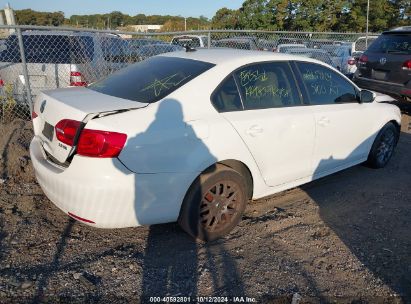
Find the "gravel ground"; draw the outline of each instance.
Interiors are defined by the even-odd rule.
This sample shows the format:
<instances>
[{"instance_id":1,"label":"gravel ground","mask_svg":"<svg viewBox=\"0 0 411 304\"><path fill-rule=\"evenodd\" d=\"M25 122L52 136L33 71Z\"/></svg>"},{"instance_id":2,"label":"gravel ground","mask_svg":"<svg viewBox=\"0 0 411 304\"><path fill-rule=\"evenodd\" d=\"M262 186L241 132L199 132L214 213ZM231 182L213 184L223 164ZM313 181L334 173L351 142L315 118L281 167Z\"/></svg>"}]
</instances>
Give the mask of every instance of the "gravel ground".
<instances>
[{"instance_id":1,"label":"gravel ground","mask_svg":"<svg viewBox=\"0 0 411 304\"><path fill-rule=\"evenodd\" d=\"M196 244L175 224L112 230L94 229L69 219L46 198L35 181L28 152L28 147L32 134L30 123L15 121L8 125L0 125L0 303L27 302L35 303L80 302L149 302L151 296L160 297L164 296L189 297L195 302L198 296L246 296L260 303L312 303L327 302L350 303L411 303L411 160L411 129L409 111L405 108L401 138L394 157L386 168L378 170L357 166L298 188L264 199L250 203L242 222L228 237L210 244Z\"/></svg>"}]
</instances>

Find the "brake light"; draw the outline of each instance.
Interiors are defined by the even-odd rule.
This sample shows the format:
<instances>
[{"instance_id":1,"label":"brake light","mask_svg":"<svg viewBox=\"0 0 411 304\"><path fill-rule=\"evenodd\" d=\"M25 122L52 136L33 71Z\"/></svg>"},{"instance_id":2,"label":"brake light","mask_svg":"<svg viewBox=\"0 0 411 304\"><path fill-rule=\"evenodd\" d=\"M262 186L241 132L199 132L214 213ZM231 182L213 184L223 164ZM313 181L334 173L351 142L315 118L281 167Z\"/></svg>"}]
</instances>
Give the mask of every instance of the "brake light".
<instances>
[{"instance_id":1,"label":"brake light","mask_svg":"<svg viewBox=\"0 0 411 304\"><path fill-rule=\"evenodd\" d=\"M87 86L87 82L83 80L82 73L77 71L71 71L70 74L70 86Z\"/></svg>"},{"instance_id":2,"label":"brake light","mask_svg":"<svg viewBox=\"0 0 411 304\"><path fill-rule=\"evenodd\" d=\"M4 86L4 82L1 78L0 80L0 87L3 87Z\"/></svg>"},{"instance_id":3,"label":"brake light","mask_svg":"<svg viewBox=\"0 0 411 304\"><path fill-rule=\"evenodd\" d=\"M55 128L55 132L57 139L61 142L66 144L70 146L74 146L74 141L78 130L81 124L81 122L73 120L65 119L63 119L56 124Z\"/></svg>"},{"instance_id":4,"label":"brake light","mask_svg":"<svg viewBox=\"0 0 411 304\"><path fill-rule=\"evenodd\" d=\"M356 60L354 59L348 59L347 63L349 64L347 65L355 65L356 64Z\"/></svg>"},{"instance_id":5,"label":"brake light","mask_svg":"<svg viewBox=\"0 0 411 304\"><path fill-rule=\"evenodd\" d=\"M359 61L360 63L364 63L368 62L368 56L367 56L363 54L363 55L360 56Z\"/></svg>"},{"instance_id":6,"label":"brake light","mask_svg":"<svg viewBox=\"0 0 411 304\"><path fill-rule=\"evenodd\" d=\"M117 157L120 153L123 148L125 143L127 139L127 135L122 133L112 132L97 130L85 129L81 132L77 148L77 152L79 155L92 157L107 158Z\"/></svg>"},{"instance_id":7,"label":"brake light","mask_svg":"<svg viewBox=\"0 0 411 304\"><path fill-rule=\"evenodd\" d=\"M407 70L411 70L411 60L408 60L404 62L402 66L402 69Z\"/></svg>"},{"instance_id":8,"label":"brake light","mask_svg":"<svg viewBox=\"0 0 411 304\"><path fill-rule=\"evenodd\" d=\"M37 113L33 111L32 110L31 116L32 120L38 117Z\"/></svg>"}]
</instances>

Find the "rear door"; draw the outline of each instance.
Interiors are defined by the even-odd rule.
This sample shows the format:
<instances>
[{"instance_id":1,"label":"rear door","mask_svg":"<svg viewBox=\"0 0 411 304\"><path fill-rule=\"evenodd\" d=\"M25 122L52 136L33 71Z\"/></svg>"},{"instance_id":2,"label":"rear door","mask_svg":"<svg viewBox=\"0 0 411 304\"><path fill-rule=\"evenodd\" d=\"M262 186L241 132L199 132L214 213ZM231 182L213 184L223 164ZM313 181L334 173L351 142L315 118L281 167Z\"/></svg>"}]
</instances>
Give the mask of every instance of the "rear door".
<instances>
[{"instance_id":1,"label":"rear door","mask_svg":"<svg viewBox=\"0 0 411 304\"><path fill-rule=\"evenodd\" d=\"M213 99L214 103L223 115L235 128L253 156L267 185L276 186L297 180L311 175L311 165L315 131L314 118L309 108L304 107L301 103L300 95L296 85L289 65L285 62L271 62L267 63L259 63L244 67L235 72L220 89ZM237 94L237 87L241 94L241 100Z\"/></svg>"}]
</instances>

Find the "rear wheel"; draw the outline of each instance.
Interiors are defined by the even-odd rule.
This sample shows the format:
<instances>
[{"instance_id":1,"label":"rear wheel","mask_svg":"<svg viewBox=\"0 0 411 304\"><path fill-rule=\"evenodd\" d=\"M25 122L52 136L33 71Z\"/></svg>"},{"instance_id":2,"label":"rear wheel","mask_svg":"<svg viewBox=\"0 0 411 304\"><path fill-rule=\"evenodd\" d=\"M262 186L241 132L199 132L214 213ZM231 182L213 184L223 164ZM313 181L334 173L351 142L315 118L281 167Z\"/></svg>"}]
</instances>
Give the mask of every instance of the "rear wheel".
<instances>
[{"instance_id":1,"label":"rear wheel","mask_svg":"<svg viewBox=\"0 0 411 304\"><path fill-rule=\"evenodd\" d=\"M384 168L392 156L393 152L398 140L399 134L397 129L394 124L390 122L385 125L378 134L373 144L370 152L368 158L367 163L370 167L377 168Z\"/></svg>"},{"instance_id":2,"label":"rear wheel","mask_svg":"<svg viewBox=\"0 0 411 304\"><path fill-rule=\"evenodd\" d=\"M188 191L183 203L179 218L179 224L185 231L195 238L204 241L212 241L225 235L231 231L239 222L245 209L247 202L246 186L244 178L236 171L228 167L218 164L204 172L196 179Z\"/></svg>"}]
</instances>

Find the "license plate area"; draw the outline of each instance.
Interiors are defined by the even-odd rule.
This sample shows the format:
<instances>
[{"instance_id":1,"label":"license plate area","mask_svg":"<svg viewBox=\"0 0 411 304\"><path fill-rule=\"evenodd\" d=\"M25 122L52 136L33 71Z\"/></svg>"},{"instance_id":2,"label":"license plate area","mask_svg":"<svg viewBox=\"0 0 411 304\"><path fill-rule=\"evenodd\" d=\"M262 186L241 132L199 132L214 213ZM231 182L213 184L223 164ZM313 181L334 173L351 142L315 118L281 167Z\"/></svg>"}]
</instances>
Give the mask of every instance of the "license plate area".
<instances>
[{"instance_id":1,"label":"license plate area","mask_svg":"<svg viewBox=\"0 0 411 304\"><path fill-rule=\"evenodd\" d=\"M54 132L54 126L46 122L44 124L44 129L43 127L42 134L51 142L53 140Z\"/></svg>"},{"instance_id":2,"label":"license plate area","mask_svg":"<svg viewBox=\"0 0 411 304\"><path fill-rule=\"evenodd\" d=\"M384 71L373 70L373 78L377 80L386 80L386 75L388 74Z\"/></svg>"}]
</instances>

